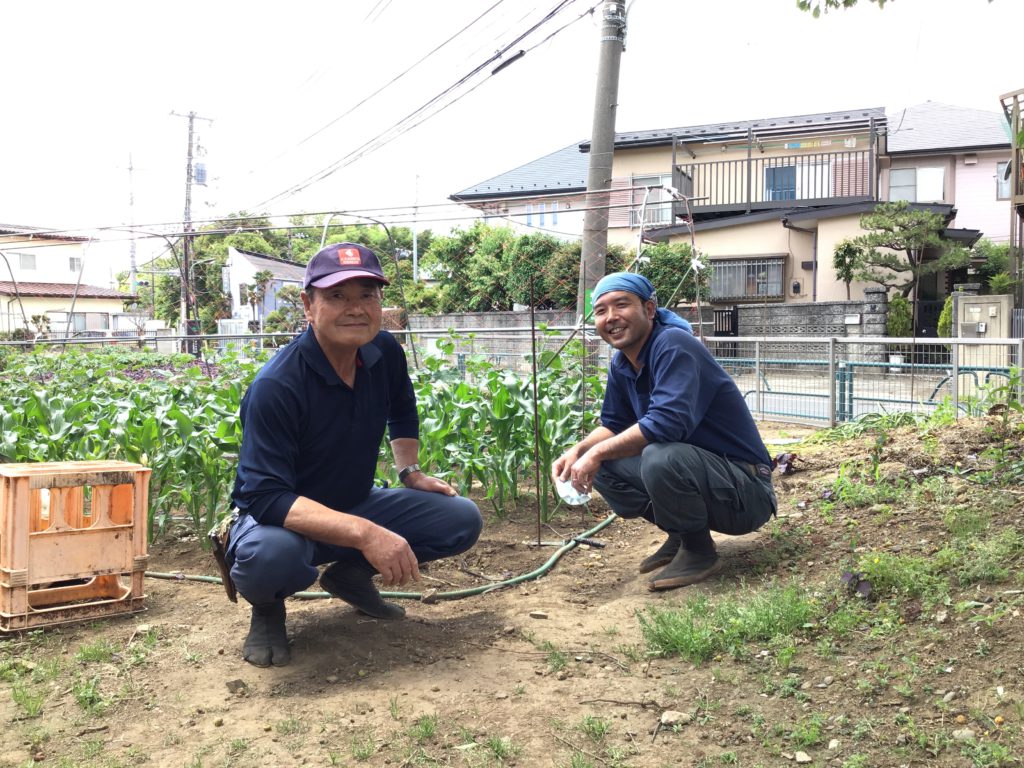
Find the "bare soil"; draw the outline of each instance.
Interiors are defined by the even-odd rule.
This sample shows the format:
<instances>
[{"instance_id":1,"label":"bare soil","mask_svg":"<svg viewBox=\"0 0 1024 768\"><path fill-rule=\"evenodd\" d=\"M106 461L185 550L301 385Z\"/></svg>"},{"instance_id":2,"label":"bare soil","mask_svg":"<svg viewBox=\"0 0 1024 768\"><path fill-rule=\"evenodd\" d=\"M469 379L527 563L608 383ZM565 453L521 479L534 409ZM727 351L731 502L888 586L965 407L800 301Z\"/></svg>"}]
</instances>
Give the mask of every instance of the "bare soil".
<instances>
[{"instance_id":1,"label":"bare soil","mask_svg":"<svg viewBox=\"0 0 1024 768\"><path fill-rule=\"evenodd\" d=\"M149 578L144 614L0 639L0 766L300 766L304 765L627 766L901 766L1020 765L1024 741L1024 625L1019 578L967 588L939 609L901 602L898 632L886 635L860 628L824 654L815 652L813 634L796 638L796 654L788 665L778 663L776 646L754 644L740 657L725 655L703 665L648 654L637 616L652 607L672 607L695 595L737 596L777 579L833 594L845 569L863 551L934 553L944 535L943 510L891 504L821 511L819 501L847 461L876 462L879 474L917 471L919 479L953 465L979 465L993 438L991 418L950 426L924 440L915 429L901 430L879 452L873 435L837 444L791 444L811 429L761 425L773 452L796 451L798 472L776 479L781 515L752 536L718 539L726 566L712 581L681 590L652 594L636 566L664 537L644 522L617 520L594 535L603 547L576 546L541 578L456 601L408 601L405 621L390 623L368 619L335 599L292 599L287 603L294 662L285 668L256 669L242 661L239 650L248 625L248 606L229 603L219 585L186 580ZM479 544L464 557L428 565L422 589L441 592L500 581L539 568L557 548L535 546L538 524L526 504L510 519L489 518ZM151 547L150 569L162 573L214 574L213 563L194 538L182 532ZM1002 497L997 525L1019 530L1024 522L1019 488L1005 492L972 484L967 472L946 474L959 502L985 504ZM583 512L569 509L540 531L542 540L558 542L596 526L608 513L599 499ZM950 734L966 727L1010 756L985 762ZM40 711L32 716L18 693L42 697ZM679 725L660 725L665 711L684 713ZM977 609L956 610L966 600ZM804 733L816 721L820 733Z\"/></svg>"}]
</instances>

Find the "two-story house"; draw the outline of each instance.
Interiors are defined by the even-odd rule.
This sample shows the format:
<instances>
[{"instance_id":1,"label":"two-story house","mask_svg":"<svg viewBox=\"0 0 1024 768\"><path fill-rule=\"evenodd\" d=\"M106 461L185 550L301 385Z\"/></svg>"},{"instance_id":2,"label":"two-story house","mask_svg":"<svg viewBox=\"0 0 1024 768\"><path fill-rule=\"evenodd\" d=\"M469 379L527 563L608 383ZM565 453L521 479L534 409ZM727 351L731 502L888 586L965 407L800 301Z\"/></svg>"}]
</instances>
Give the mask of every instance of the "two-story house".
<instances>
[{"instance_id":1,"label":"two-story house","mask_svg":"<svg viewBox=\"0 0 1024 768\"><path fill-rule=\"evenodd\" d=\"M133 295L82 281L85 238L53 233L41 229L0 225L0 287L0 333L50 334L105 335L122 328L131 329L126 320L125 304L135 299Z\"/></svg>"},{"instance_id":2,"label":"two-story house","mask_svg":"<svg viewBox=\"0 0 1024 768\"><path fill-rule=\"evenodd\" d=\"M691 237L715 265L711 299L720 305L753 302L801 302L845 299L845 286L833 275L832 254L840 241L861 234L859 217L886 199L909 199L909 176L921 165L922 194L913 198L958 226L946 232L969 242L994 220L990 214L1003 209L994 180L1000 154L1009 159L1009 144L1005 134L999 144L1000 115L924 104L889 116L882 108L864 109L616 134L610 191L598 202L609 207L609 241L635 246L641 233L648 240L689 241ZM565 198L578 207L586 200L575 180L583 166L572 166L568 148L452 196L456 200L487 212L502 204L522 218L524 200L534 207L560 186L552 180L542 180L554 157L574 174L564 178ZM980 177L967 170L976 158L990 181L988 197L980 196ZM928 298L942 299L954 277L948 276L940 284L927 286ZM945 163L940 195L931 193L937 174L930 168ZM957 218L956 204L962 194L968 204ZM909 129L915 123L930 126L930 131Z\"/></svg>"}]
</instances>

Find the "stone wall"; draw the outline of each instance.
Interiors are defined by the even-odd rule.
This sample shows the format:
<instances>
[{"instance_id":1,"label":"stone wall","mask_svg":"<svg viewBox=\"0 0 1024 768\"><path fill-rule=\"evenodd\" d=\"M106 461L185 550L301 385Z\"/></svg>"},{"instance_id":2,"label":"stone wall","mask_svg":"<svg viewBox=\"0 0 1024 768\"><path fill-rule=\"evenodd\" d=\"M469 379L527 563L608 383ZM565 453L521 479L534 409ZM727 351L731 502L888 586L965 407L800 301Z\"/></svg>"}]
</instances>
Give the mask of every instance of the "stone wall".
<instances>
[{"instance_id":1,"label":"stone wall","mask_svg":"<svg viewBox=\"0 0 1024 768\"><path fill-rule=\"evenodd\" d=\"M787 303L739 306L738 311L738 336L801 336L828 337L884 336L888 308L888 298L884 288L876 287L865 288L863 299L848 301L804 303Z\"/></svg>"}]
</instances>

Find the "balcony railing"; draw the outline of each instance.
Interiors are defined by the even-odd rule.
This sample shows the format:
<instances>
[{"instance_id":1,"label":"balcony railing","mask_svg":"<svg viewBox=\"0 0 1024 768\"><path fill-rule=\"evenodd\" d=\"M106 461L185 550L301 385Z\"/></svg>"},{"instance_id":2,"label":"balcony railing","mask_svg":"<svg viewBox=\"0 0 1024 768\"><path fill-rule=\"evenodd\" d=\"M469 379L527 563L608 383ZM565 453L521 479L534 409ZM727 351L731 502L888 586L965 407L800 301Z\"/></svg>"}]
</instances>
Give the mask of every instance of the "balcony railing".
<instances>
[{"instance_id":1,"label":"balcony railing","mask_svg":"<svg viewBox=\"0 0 1024 768\"><path fill-rule=\"evenodd\" d=\"M759 156L741 159L678 164L673 169L673 187L694 199L690 207L694 212L747 211L828 204L841 200L845 202L868 201L874 199L874 159L872 150ZM673 206L673 216L686 216L685 204L677 202Z\"/></svg>"}]
</instances>

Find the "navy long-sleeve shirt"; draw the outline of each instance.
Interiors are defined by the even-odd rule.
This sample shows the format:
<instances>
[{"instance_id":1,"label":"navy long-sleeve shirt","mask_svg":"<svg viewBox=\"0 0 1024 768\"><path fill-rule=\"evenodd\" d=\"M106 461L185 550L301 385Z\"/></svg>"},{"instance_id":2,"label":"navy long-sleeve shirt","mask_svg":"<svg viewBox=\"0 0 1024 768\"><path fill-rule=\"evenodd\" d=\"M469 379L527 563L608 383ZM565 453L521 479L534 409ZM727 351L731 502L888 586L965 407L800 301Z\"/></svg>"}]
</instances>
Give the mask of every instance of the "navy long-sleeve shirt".
<instances>
[{"instance_id":1,"label":"navy long-sleeve shirt","mask_svg":"<svg viewBox=\"0 0 1024 768\"><path fill-rule=\"evenodd\" d=\"M640 371L636 371L623 353L617 352L611 360L601 415L601 424L617 434L637 423L648 443L683 442L694 445L729 459L756 464L770 464L770 458L744 400L732 379L722 368L700 340L684 330L655 323L651 334L639 355Z\"/></svg>"},{"instance_id":2,"label":"navy long-sleeve shirt","mask_svg":"<svg viewBox=\"0 0 1024 768\"><path fill-rule=\"evenodd\" d=\"M354 386L350 388L339 378L320 347L311 328L273 357L259 372L242 400L240 411L243 437L232 503L261 523L281 526L297 497L303 496L343 512L365 499L371 489L385 427L391 439L419 437L416 401L403 350L393 336L383 331L360 349Z\"/></svg>"}]
</instances>

